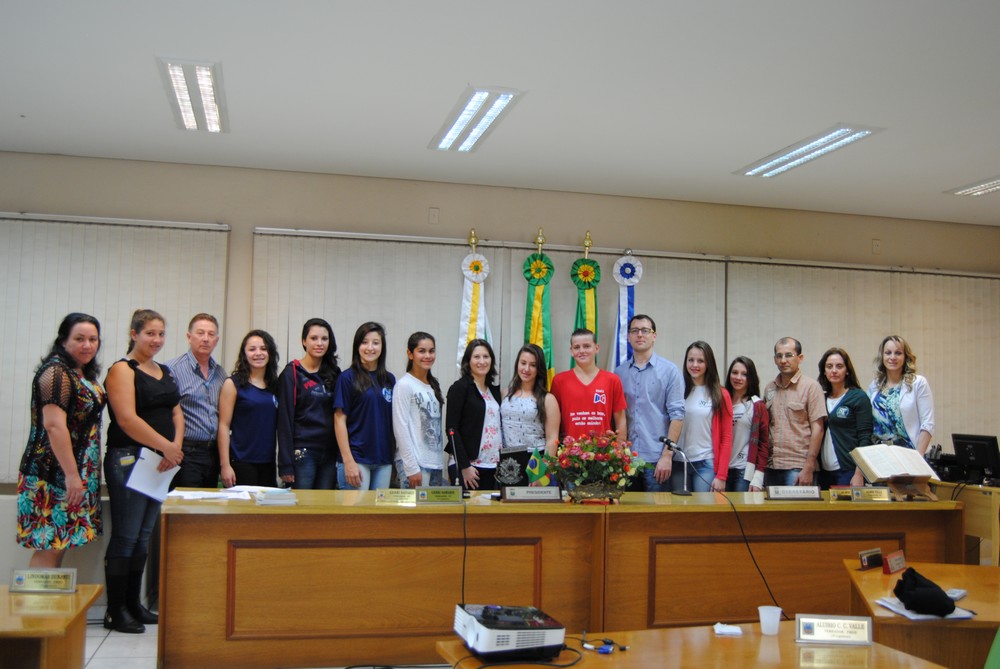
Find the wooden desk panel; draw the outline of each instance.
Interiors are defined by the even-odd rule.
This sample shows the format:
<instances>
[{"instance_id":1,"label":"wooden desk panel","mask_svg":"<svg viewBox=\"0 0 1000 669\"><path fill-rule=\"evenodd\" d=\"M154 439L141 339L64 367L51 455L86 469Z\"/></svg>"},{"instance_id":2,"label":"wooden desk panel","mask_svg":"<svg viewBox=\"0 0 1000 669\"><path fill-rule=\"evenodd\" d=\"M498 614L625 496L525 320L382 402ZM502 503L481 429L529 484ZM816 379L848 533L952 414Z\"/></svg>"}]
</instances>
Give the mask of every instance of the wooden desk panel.
<instances>
[{"instance_id":1,"label":"wooden desk panel","mask_svg":"<svg viewBox=\"0 0 1000 669\"><path fill-rule=\"evenodd\" d=\"M943 588L963 588L969 592L957 605L978 612L974 618L967 620L935 620L911 621L884 608L875 603L880 597L893 596L892 590L902 574L884 574L879 570L860 571L856 561L845 560L843 565L851 584L851 615L871 616L874 624L873 639L877 642L944 665L961 669L983 666L1000 625L1000 568L989 566L938 564L908 561L908 565Z\"/></svg>"},{"instance_id":2,"label":"wooden desk panel","mask_svg":"<svg viewBox=\"0 0 1000 669\"><path fill-rule=\"evenodd\" d=\"M167 502L162 520L164 558L161 562L160 626L159 651L164 667L209 667L337 666L361 662L394 663L434 661L434 639L451 634L455 606L462 598L463 521L468 535L465 593L467 602L531 604L543 609L571 629L596 629L601 624L603 555L592 548L604 544L603 509L549 505L493 506L486 497L472 500L465 519L461 507L375 508L372 494L299 491L300 506L282 509L264 508L248 503Z\"/></svg>"},{"instance_id":3,"label":"wooden desk panel","mask_svg":"<svg viewBox=\"0 0 1000 669\"><path fill-rule=\"evenodd\" d=\"M103 591L103 586L94 584L78 584L76 593L65 594L31 593L10 593L7 585L0 586L0 666L9 666L21 669L54 669L83 668L85 660L86 612Z\"/></svg>"},{"instance_id":4,"label":"wooden desk panel","mask_svg":"<svg viewBox=\"0 0 1000 669\"><path fill-rule=\"evenodd\" d=\"M582 653L582 660L574 666L578 669L647 669L655 667L751 667L764 666L779 669L795 669L801 667L858 667L886 669L931 669L940 666L876 643L870 646L832 646L797 644L795 640L794 621L781 623L778 636L762 636L757 624L742 625L743 637L717 637L711 627L696 627L603 633L618 643L629 646L628 651L604 655L582 649L579 639L568 639L566 645ZM476 669L484 663L474 658L460 640L437 641L438 654L449 664L461 669ZM577 658L577 653L564 650L554 662L564 665ZM529 669L538 665L513 663L508 669Z\"/></svg>"},{"instance_id":5,"label":"wooden desk panel","mask_svg":"<svg viewBox=\"0 0 1000 669\"><path fill-rule=\"evenodd\" d=\"M772 602L744 542L736 516L720 494L702 493L686 498L660 493L635 496L608 511L608 565L629 565L626 569L609 569L605 589L605 628L620 629L756 621L758 605ZM846 613L849 607L847 579L841 561L867 548L904 549L908 557L958 563L962 554L962 510L951 501L933 504L796 502L764 503L763 493L731 494L755 557L779 605L792 617L796 612Z\"/></svg>"},{"instance_id":6,"label":"wooden desk panel","mask_svg":"<svg viewBox=\"0 0 1000 669\"><path fill-rule=\"evenodd\" d=\"M971 536L990 541L989 564L1000 567L1000 488L944 482L934 482L933 488L941 499L954 499L965 503L965 513L966 533ZM980 563L978 549L973 560L963 560L976 564Z\"/></svg>"}]
</instances>

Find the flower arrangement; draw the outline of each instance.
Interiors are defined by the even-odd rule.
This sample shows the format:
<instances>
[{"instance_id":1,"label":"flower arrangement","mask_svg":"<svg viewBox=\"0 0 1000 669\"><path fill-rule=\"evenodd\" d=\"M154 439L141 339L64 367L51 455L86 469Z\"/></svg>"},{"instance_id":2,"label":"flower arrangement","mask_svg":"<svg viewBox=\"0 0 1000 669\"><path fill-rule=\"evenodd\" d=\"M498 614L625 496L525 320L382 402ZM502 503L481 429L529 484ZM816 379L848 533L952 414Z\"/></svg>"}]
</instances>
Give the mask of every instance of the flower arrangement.
<instances>
[{"instance_id":1,"label":"flower arrangement","mask_svg":"<svg viewBox=\"0 0 1000 669\"><path fill-rule=\"evenodd\" d=\"M567 435L559 445L555 456L546 455L545 460L549 468L561 482L580 486L592 483L605 483L614 488L624 490L641 471L645 464L631 448L631 442L621 441L613 430L602 433L593 431L575 438Z\"/></svg>"}]
</instances>

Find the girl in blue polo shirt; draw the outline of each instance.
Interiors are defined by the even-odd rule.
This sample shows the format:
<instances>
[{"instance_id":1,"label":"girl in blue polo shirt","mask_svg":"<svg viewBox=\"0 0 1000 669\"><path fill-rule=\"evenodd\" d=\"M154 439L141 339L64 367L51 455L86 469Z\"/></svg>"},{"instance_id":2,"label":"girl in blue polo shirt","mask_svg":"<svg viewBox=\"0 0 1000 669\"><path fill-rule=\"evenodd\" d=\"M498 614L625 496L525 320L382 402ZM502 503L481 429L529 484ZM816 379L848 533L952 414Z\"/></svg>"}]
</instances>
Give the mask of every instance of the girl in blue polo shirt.
<instances>
[{"instance_id":1,"label":"girl in blue polo shirt","mask_svg":"<svg viewBox=\"0 0 1000 669\"><path fill-rule=\"evenodd\" d=\"M392 396L396 378L385 369L385 332L381 323L367 322L357 328L353 342L351 367L343 372L338 379L333 400L335 429L342 460L337 466L339 487L343 489L371 490L390 487L391 467L395 445L392 420Z\"/></svg>"}]
</instances>

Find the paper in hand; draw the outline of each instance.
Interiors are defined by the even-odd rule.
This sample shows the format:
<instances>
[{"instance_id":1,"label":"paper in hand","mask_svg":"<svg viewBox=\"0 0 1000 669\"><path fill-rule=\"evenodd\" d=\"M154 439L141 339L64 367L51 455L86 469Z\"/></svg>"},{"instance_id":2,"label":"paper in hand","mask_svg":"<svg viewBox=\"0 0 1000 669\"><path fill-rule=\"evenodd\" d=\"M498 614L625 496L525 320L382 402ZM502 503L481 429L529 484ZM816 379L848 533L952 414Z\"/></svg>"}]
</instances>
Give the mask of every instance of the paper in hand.
<instances>
[{"instance_id":1,"label":"paper in hand","mask_svg":"<svg viewBox=\"0 0 1000 669\"><path fill-rule=\"evenodd\" d=\"M175 466L163 472L158 471L158 467L163 458L152 450L145 448L141 448L134 466L126 483L127 487L162 503L166 498L169 491L169 486L180 467Z\"/></svg>"}]
</instances>

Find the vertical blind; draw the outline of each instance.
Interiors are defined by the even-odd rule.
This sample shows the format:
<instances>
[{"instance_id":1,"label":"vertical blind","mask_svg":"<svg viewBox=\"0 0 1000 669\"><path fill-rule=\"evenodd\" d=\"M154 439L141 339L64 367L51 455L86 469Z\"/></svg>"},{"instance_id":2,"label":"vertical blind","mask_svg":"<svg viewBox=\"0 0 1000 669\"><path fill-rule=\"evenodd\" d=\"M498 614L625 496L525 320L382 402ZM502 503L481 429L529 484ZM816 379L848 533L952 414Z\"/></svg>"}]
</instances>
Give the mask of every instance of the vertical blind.
<instances>
[{"instance_id":1,"label":"vertical blind","mask_svg":"<svg viewBox=\"0 0 1000 669\"><path fill-rule=\"evenodd\" d=\"M0 219L0 331L4 345L0 349L0 442L0 482L14 482L30 429L30 391L35 367L54 342L60 321L69 312L78 311L92 314L101 322L102 348L98 356L104 369L126 352L130 316L137 307L149 307L161 312L167 321L167 343L158 357L163 362L187 348L184 334L189 318L200 310L224 317L228 233L224 231L85 223L72 223Z\"/></svg>"}]
</instances>

